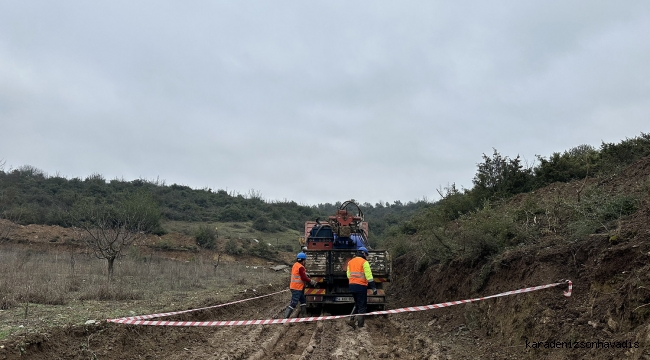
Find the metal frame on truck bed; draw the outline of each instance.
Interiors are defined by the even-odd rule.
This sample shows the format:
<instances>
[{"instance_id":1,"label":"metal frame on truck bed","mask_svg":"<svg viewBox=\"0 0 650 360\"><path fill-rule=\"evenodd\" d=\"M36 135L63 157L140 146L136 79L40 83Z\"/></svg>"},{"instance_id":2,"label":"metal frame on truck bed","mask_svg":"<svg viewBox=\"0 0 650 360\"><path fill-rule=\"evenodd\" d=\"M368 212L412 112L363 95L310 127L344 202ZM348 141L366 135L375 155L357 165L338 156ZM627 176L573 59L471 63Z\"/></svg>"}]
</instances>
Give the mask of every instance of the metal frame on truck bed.
<instances>
[{"instance_id":1,"label":"metal frame on truck bed","mask_svg":"<svg viewBox=\"0 0 650 360\"><path fill-rule=\"evenodd\" d=\"M300 243L306 247L305 253L307 257L305 268L310 277L318 282L315 287L306 287L305 292L308 308L316 308L325 305L341 305L354 303L352 295L348 288L348 281L346 273L348 261L355 257L358 245L369 248L367 240L368 230L368 223L363 221L363 215L357 204L347 200L339 209L335 216L330 216L327 223L321 223L317 221L306 221L305 226L305 239ZM388 251L382 250L369 250L367 258L378 290L376 295L372 295L372 290L368 290L368 306L383 309L386 303L385 284L390 281L392 263ZM354 216L348 212L346 206L355 205L359 212Z\"/></svg>"}]
</instances>

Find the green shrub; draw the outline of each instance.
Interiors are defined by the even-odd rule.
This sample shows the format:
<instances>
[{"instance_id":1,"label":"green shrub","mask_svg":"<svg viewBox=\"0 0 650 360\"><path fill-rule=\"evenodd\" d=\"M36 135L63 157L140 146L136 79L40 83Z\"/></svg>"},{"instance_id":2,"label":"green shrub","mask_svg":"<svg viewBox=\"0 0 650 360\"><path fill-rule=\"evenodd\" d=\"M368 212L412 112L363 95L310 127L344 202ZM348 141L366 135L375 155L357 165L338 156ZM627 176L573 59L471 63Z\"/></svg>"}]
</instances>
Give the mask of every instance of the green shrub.
<instances>
[{"instance_id":1,"label":"green shrub","mask_svg":"<svg viewBox=\"0 0 650 360\"><path fill-rule=\"evenodd\" d=\"M277 232L282 230L282 226L277 222L271 221L265 216L259 216L253 221L252 228L259 231L266 232Z\"/></svg>"},{"instance_id":2,"label":"green shrub","mask_svg":"<svg viewBox=\"0 0 650 360\"><path fill-rule=\"evenodd\" d=\"M527 243L534 239L534 235L531 229L516 221L514 216L500 207L493 207L489 202L479 211L465 215L458 219L457 225L447 230L449 239L453 240L452 246L456 247L455 251L461 257L473 263L479 262L502 251L506 248L523 243ZM451 250L455 249L450 246Z\"/></svg>"},{"instance_id":3,"label":"green shrub","mask_svg":"<svg viewBox=\"0 0 650 360\"><path fill-rule=\"evenodd\" d=\"M208 249L214 249L216 246L216 231L214 228L207 226L200 226L196 232L195 235L196 244L201 248Z\"/></svg>"},{"instance_id":4,"label":"green shrub","mask_svg":"<svg viewBox=\"0 0 650 360\"><path fill-rule=\"evenodd\" d=\"M617 220L622 217L634 213L638 208L639 200L631 195L607 193L597 188L588 188L580 202L570 203L568 205L573 212L569 217L570 220L567 226L569 230L569 234L572 238L576 239L595 232L600 228L609 231L613 226L612 222Z\"/></svg>"},{"instance_id":5,"label":"green shrub","mask_svg":"<svg viewBox=\"0 0 650 360\"><path fill-rule=\"evenodd\" d=\"M385 243L387 247L391 253L393 257L399 257L408 253L413 250L412 241L412 237L406 235L400 234L398 235L392 236L386 239Z\"/></svg>"},{"instance_id":6,"label":"green shrub","mask_svg":"<svg viewBox=\"0 0 650 360\"><path fill-rule=\"evenodd\" d=\"M275 258L278 253L272 246L263 241L259 241L248 250L248 254L262 258L271 260L275 260Z\"/></svg>"},{"instance_id":7,"label":"green shrub","mask_svg":"<svg viewBox=\"0 0 650 360\"><path fill-rule=\"evenodd\" d=\"M473 180L474 187L470 192L475 199L475 203L481 203L484 199L505 198L513 195L532 190L534 182L533 168L525 168L519 156L512 159L506 156L499 154L495 148L492 157L483 154L483 162L478 165L477 172Z\"/></svg>"},{"instance_id":8,"label":"green shrub","mask_svg":"<svg viewBox=\"0 0 650 360\"><path fill-rule=\"evenodd\" d=\"M601 172L605 173L605 174L614 172L646 156L650 156L650 133L641 133L641 135L633 138L627 138L619 143L615 144L602 142L600 150L600 155L601 159L600 164Z\"/></svg>"},{"instance_id":9,"label":"green shrub","mask_svg":"<svg viewBox=\"0 0 650 360\"><path fill-rule=\"evenodd\" d=\"M227 205L221 212L219 216L219 220L226 222L236 222L247 221L248 219L245 213L240 206L236 205Z\"/></svg>"},{"instance_id":10,"label":"green shrub","mask_svg":"<svg viewBox=\"0 0 650 360\"><path fill-rule=\"evenodd\" d=\"M554 182L567 182L576 179L582 179L589 175L595 176L599 160L599 154L597 150L589 145L580 145L561 154L558 152L552 154L549 159L539 156L537 158L540 163L534 170L536 179L537 187L541 187Z\"/></svg>"},{"instance_id":11,"label":"green shrub","mask_svg":"<svg viewBox=\"0 0 650 360\"><path fill-rule=\"evenodd\" d=\"M233 255L238 255L242 253L242 249L239 247L234 239L228 239L225 244L225 249L226 254Z\"/></svg>"}]
</instances>

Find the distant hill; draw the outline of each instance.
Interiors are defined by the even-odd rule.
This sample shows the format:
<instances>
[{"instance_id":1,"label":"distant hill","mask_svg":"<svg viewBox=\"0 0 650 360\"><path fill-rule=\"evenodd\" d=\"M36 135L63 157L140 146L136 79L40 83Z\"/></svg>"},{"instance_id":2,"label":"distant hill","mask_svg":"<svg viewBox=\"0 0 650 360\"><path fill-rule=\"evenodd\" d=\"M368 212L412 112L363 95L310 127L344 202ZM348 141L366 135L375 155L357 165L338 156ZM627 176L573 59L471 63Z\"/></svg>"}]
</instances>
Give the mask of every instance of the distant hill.
<instances>
[{"instance_id":1,"label":"distant hill","mask_svg":"<svg viewBox=\"0 0 650 360\"><path fill-rule=\"evenodd\" d=\"M92 174L84 179L76 178L69 179L61 175L50 176L40 170L28 165L16 169L6 170L0 167L0 217L25 225L34 224L69 226L69 222L66 216L67 211L78 203L86 201L112 203L129 194L144 192L151 194L159 206L163 221L171 222L210 223L236 223L251 227L252 231L272 234L291 230L302 231L305 221L319 218L323 219L334 213L341 203L312 205L300 205L293 201L264 201L260 194L254 191L244 195L221 190L203 189L193 189L187 186L175 184L167 185L163 182L139 179L131 181L115 179L107 181L101 174ZM424 201L404 203L397 201L393 203L361 204L367 220L370 224L371 238L380 238L386 228L405 220L418 209L432 205Z\"/></svg>"}]
</instances>

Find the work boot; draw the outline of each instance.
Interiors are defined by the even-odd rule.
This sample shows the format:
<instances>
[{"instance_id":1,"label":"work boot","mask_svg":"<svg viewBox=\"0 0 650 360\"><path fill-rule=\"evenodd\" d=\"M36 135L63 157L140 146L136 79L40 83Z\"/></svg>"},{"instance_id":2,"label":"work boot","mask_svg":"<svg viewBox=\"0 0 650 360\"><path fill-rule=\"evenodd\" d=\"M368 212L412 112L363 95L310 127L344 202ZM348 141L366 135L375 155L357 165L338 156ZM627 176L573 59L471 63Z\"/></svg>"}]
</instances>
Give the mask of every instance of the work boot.
<instances>
[{"instance_id":1,"label":"work boot","mask_svg":"<svg viewBox=\"0 0 650 360\"><path fill-rule=\"evenodd\" d=\"M364 327L365 317L366 316L356 316L357 322L357 327L359 328Z\"/></svg>"},{"instance_id":2,"label":"work boot","mask_svg":"<svg viewBox=\"0 0 650 360\"><path fill-rule=\"evenodd\" d=\"M298 316L299 317L305 317L306 313L306 304L301 304L300 306L300 310Z\"/></svg>"},{"instance_id":3,"label":"work boot","mask_svg":"<svg viewBox=\"0 0 650 360\"><path fill-rule=\"evenodd\" d=\"M293 312L294 308L293 308L289 306L285 309L284 316L284 318L288 318L290 317L292 312Z\"/></svg>"}]
</instances>

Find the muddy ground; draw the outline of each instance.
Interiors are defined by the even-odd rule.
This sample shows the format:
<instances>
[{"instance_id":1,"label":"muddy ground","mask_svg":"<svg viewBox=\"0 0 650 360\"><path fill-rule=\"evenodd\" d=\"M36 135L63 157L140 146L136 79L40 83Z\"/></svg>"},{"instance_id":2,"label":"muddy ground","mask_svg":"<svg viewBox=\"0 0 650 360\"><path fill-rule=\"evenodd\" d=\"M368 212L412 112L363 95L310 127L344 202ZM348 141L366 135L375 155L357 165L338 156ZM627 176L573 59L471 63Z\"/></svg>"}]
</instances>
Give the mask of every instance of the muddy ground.
<instances>
[{"instance_id":1,"label":"muddy ground","mask_svg":"<svg viewBox=\"0 0 650 360\"><path fill-rule=\"evenodd\" d=\"M84 359L88 358L109 359L156 359L160 358L171 359L197 358L214 359L377 359L435 359L468 358L460 344L474 346L474 339L463 331L451 333L438 327L434 319L421 324L422 317L408 315L371 317L364 328L356 329L344 320L337 320L298 324L201 328L180 328L135 326L106 323L53 329L47 332L14 339L3 343L5 348L0 351L0 359L30 358L35 359ZM240 319L262 319L279 317L287 302L287 293L265 299L257 300L191 316L175 317L179 320Z\"/></svg>"},{"instance_id":2,"label":"muddy ground","mask_svg":"<svg viewBox=\"0 0 650 360\"><path fill-rule=\"evenodd\" d=\"M286 325L266 325L196 328L152 327L105 323L51 328L37 334L19 334L0 341L0 359L187 359L522 359L650 359L650 207L645 199L636 213L620 222L615 238L610 234L598 234L571 242L552 232L534 244L513 248L487 263L473 264L458 262L421 268L416 258L404 256L394 260L394 277L388 292L390 299L389 308L423 305L490 295L516 289L570 279L574 286L572 298L563 297L560 287L434 310L395 315L369 317L364 328L355 329L344 320L336 320ZM288 294L284 294L170 319L185 320L240 320L279 318L288 301ZM650 157L630 167L619 178L602 181L603 188L637 190L650 175ZM582 185L577 183L556 184L539 191L558 197L574 196ZM280 290L285 284L275 284L268 292Z\"/></svg>"},{"instance_id":3,"label":"muddy ground","mask_svg":"<svg viewBox=\"0 0 650 360\"><path fill-rule=\"evenodd\" d=\"M574 282L573 297L565 298L560 287L435 310L396 315L369 317L364 328L355 329L343 319L302 324L197 328L153 327L105 323L51 328L40 333L16 335L0 342L0 359L159 359L205 358L210 359L532 359L540 358L557 359L650 359L650 323L648 319L650 289L648 233L638 232L636 237L614 245L606 238L595 238L568 246L555 244L551 238L535 246L509 251L498 260L500 267L493 272L478 294L482 296L530 286L545 284L568 278ZM390 308L428 304L475 297L472 288L482 268L453 263L443 267L431 267L420 273L415 267L415 260L403 257L395 260L395 277L389 291L391 298ZM233 320L278 318L288 301L288 294L282 294L195 314L172 317L177 320ZM532 343L561 341L567 344L598 347L597 342L616 342L632 348L543 348L533 348ZM284 285L278 284L267 292L279 291Z\"/></svg>"}]
</instances>

